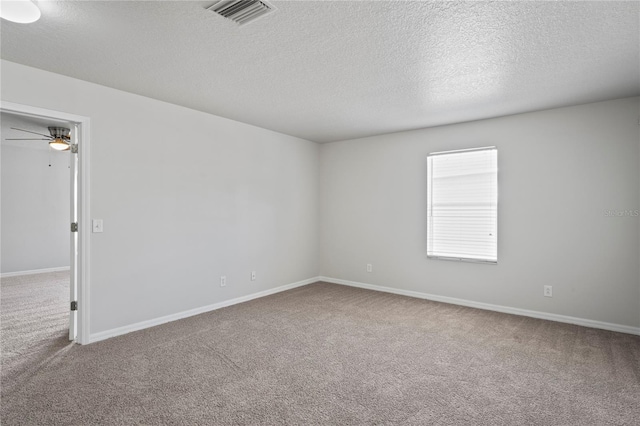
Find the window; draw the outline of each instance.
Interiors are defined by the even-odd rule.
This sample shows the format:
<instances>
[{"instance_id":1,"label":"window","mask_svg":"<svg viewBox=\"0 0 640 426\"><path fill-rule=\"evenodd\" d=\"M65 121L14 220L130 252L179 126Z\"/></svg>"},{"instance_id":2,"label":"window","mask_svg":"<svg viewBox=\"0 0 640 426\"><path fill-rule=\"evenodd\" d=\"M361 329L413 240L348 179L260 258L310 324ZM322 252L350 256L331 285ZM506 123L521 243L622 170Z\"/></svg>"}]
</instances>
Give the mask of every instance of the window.
<instances>
[{"instance_id":1,"label":"window","mask_svg":"<svg viewBox=\"0 0 640 426\"><path fill-rule=\"evenodd\" d=\"M497 149L493 147L477 149L430 153L428 157L428 210L427 257L497 263Z\"/></svg>"}]
</instances>

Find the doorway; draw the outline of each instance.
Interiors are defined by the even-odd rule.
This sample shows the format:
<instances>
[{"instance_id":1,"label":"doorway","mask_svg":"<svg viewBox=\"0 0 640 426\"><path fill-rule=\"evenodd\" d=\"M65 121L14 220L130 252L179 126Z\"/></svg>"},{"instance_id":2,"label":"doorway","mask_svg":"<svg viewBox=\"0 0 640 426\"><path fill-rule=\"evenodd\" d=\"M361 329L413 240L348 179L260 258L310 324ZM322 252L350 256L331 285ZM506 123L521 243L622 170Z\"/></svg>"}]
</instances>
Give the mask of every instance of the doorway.
<instances>
[{"instance_id":1,"label":"doorway","mask_svg":"<svg viewBox=\"0 0 640 426\"><path fill-rule=\"evenodd\" d=\"M68 167L69 175L68 187L69 193L69 207L68 230L69 247L68 251L69 263L69 293L68 302L69 340L82 344L89 343L89 293L88 255L89 251L89 228L88 224L89 210L89 118L25 105L2 102L0 106L0 113L36 122L58 125L69 129L71 146L69 150L57 154L66 153L68 156L64 162L64 167Z\"/></svg>"}]
</instances>

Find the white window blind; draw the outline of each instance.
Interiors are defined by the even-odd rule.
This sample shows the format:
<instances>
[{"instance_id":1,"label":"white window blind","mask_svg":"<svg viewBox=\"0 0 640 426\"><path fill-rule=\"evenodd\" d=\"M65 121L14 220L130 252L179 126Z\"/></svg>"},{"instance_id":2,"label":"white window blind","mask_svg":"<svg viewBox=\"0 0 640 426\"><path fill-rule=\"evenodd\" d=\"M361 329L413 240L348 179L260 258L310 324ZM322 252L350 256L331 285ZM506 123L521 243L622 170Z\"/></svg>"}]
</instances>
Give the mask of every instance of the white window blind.
<instances>
[{"instance_id":1,"label":"white window blind","mask_svg":"<svg viewBox=\"0 0 640 426\"><path fill-rule=\"evenodd\" d=\"M497 263L497 149L492 147L478 149L432 153L428 155L428 205L427 256L432 257Z\"/></svg>"}]
</instances>

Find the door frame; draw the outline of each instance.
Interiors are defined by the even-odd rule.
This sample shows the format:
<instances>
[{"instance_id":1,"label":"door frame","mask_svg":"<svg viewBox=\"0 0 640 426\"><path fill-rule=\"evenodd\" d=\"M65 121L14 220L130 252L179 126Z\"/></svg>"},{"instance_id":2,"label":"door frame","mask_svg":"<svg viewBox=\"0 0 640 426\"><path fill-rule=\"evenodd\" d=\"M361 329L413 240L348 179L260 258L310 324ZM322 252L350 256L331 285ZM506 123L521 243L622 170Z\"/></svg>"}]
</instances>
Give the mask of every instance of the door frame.
<instances>
[{"instance_id":1,"label":"door frame","mask_svg":"<svg viewBox=\"0 0 640 426\"><path fill-rule=\"evenodd\" d=\"M90 308L90 234L91 230L90 219L90 117L83 116L32 106L3 101L0 101L0 111L16 115L31 117L56 119L70 122L78 126L78 133L80 137L78 143L77 197L78 209L77 215L78 221L78 246L76 283L78 295L77 320L77 334L75 342L81 344L89 344L90 318L89 312Z\"/></svg>"}]
</instances>

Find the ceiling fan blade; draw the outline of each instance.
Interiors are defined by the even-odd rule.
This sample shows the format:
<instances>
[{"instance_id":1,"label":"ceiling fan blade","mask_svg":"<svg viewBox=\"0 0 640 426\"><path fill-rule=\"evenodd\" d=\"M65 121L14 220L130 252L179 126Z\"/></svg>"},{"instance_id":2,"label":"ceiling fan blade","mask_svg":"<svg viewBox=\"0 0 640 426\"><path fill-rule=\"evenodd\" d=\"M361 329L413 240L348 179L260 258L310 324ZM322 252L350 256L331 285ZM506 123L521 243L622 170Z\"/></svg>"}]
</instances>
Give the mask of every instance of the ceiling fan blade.
<instances>
[{"instance_id":1,"label":"ceiling fan blade","mask_svg":"<svg viewBox=\"0 0 640 426\"><path fill-rule=\"evenodd\" d=\"M51 138L51 136L49 135L39 133L22 129L16 128L11 127L11 129L17 130L20 131L34 134Z\"/></svg>"},{"instance_id":2,"label":"ceiling fan blade","mask_svg":"<svg viewBox=\"0 0 640 426\"><path fill-rule=\"evenodd\" d=\"M23 138L6 138L4 139L8 141L13 140L21 140L38 141L49 141L52 139L41 139Z\"/></svg>"}]
</instances>

